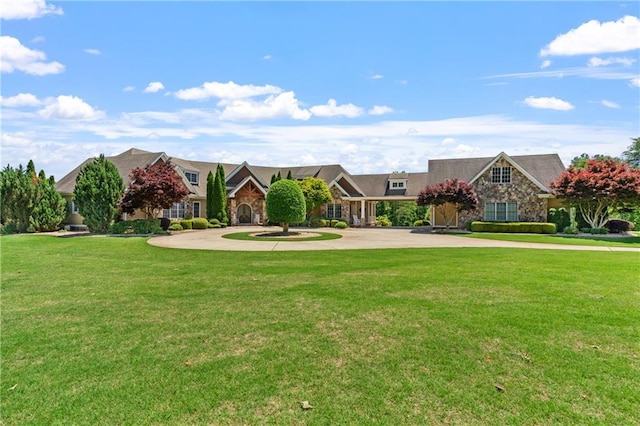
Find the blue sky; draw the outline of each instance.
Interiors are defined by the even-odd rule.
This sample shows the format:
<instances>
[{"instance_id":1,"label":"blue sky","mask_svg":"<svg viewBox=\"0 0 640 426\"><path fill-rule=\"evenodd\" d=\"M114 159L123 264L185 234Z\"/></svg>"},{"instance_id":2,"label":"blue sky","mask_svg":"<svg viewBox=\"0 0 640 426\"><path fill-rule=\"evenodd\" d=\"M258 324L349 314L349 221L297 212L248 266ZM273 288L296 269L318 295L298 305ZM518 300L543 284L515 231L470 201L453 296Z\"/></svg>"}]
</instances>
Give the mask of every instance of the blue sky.
<instances>
[{"instance_id":1,"label":"blue sky","mask_svg":"<svg viewBox=\"0 0 640 426\"><path fill-rule=\"evenodd\" d=\"M566 164L580 153L620 155L640 133L640 7L638 2L322 2L45 2L41 0L5 0L1 7L2 163L15 166L33 159L37 168L60 178L85 159L102 153L112 156L133 147L189 159L281 166L340 163L353 173L384 173L396 170L425 171L428 159L543 153L558 153Z\"/></svg>"}]
</instances>

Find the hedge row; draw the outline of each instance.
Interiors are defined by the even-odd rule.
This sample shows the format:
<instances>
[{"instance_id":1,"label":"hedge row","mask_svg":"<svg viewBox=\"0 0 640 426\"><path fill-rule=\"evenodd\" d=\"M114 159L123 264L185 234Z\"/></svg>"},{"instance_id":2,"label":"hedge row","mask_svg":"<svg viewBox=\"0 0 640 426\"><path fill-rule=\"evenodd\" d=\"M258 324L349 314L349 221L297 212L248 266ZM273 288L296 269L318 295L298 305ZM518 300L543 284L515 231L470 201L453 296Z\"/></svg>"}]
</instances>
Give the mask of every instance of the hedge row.
<instances>
[{"instance_id":1,"label":"hedge row","mask_svg":"<svg viewBox=\"0 0 640 426\"><path fill-rule=\"evenodd\" d=\"M514 233L526 233L549 234L555 234L557 231L556 224L552 223L524 222L510 222L506 223L498 222L478 222L476 221L471 223L471 231L476 232Z\"/></svg>"},{"instance_id":2,"label":"hedge row","mask_svg":"<svg viewBox=\"0 0 640 426\"><path fill-rule=\"evenodd\" d=\"M139 220L114 222L110 228L110 233L115 234L159 234L164 232L163 227L162 229L160 219L137 219Z\"/></svg>"}]
</instances>

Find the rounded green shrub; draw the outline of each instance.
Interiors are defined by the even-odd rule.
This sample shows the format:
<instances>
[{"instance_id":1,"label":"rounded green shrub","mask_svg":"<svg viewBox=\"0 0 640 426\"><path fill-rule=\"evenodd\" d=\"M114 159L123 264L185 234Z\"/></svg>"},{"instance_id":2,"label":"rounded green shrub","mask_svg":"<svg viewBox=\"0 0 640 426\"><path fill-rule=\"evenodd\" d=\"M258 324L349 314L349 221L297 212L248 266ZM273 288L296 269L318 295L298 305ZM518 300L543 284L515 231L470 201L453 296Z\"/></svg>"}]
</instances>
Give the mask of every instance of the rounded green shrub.
<instances>
[{"instance_id":1,"label":"rounded green shrub","mask_svg":"<svg viewBox=\"0 0 640 426\"><path fill-rule=\"evenodd\" d=\"M180 223L175 222L177 223L172 223L168 228L169 231L179 231L183 230L183 228Z\"/></svg>"},{"instance_id":2,"label":"rounded green shrub","mask_svg":"<svg viewBox=\"0 0 640 426\"><path fill-rule=\"evenodd\" d=\"M334 226L334 228L339 229L346 229L348 228L348 224L347 223L343 221L338 221Z\"/></svg>"},{"instance_id":3,"label":"rounded green shrub","mask_svg":"<svg viewBox=\"0 0 640 426\"><path fill-rule=\"evenodd\" d=\"M192 229L193 227L193 220L191 219L186 219L184 220L180 220L180 222L179 222L183 229Z\"/></svg>"},{"instance_id":4,"label":"rounded green shrub","mask_svg":"<svg viewBox=\"0 0 640 426\"><path fill-rule=\"evenodd\" d=\"M219 225L220 223L220 221L218 219L214 218L209 220L209 223L213 225Z\"/></svg>"},{"instance_id":5,"label":"rounded green shrub","mask_svg":"<svg viewBox=\"0 0 640 426\"><path fill-rule=\"evenodd\" d=\"M192 228L195 229L207 229L209 223L206 218L196 218L192 220Z\"/></svg>"}]
</instances>

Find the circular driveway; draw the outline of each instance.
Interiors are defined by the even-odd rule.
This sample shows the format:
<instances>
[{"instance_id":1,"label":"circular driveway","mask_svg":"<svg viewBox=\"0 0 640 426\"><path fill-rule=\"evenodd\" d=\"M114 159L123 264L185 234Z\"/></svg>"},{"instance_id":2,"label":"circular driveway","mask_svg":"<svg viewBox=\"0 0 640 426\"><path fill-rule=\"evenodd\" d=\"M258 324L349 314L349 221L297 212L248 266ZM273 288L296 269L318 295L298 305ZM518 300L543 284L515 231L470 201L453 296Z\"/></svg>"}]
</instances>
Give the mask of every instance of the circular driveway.
<instances>
[{"instance_id":1,"label":"circular driveway","mask_svg":"<svg viewBox=\"0 0 640 426\"><path fill-rule=\"evenodd\" d=\"M187 249L236 251L281 251L326 250L375 249L390 248L489 247L504 247L568 250L609 251L631 251L640 252L639 248L580 246L513 242L468 238L458 235L428 232L422 230L390 228L351 228L344 230L337 230L330 228L319 228L318 232L340 233L343 238L323 241L247 241L222 238L226 234L244 232L279 231L281 227L243 226L217 229L182 231L172 235L149 238L149 244L160 247Z\"/></svg>"}]
</instances>

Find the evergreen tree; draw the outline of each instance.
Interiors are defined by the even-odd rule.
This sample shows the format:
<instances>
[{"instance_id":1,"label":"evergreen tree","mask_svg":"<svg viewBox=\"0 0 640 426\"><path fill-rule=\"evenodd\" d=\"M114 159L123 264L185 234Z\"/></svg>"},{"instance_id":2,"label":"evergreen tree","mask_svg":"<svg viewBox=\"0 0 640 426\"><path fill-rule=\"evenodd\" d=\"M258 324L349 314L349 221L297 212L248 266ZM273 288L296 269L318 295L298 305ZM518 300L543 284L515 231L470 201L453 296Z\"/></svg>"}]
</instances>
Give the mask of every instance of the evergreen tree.
<instances>
[{"instance_id":1,"label":"evergreen tree","mask_svg":"<svg viewBox=\"0 0 640 426\"><path fill-rule=\"evenodd\" d=\"M74 192L74 200L78 208L79 214L84 217L84 221L91 232L107 233L112 220L117 216L117 205L124 192L125 186L123 180L114 164L107 160L102 153L98 158L83 167L77 177Z\"/></svg>"},{"instance_id":2,"label":"evergreen tree","mask_svg":"<svg viewBox=\"0 0 640 426\"><path fill-rule=\"evenodd\" d=\"M223 166L218 164L214 181L212 202L214 218L218 219L221 223L228 223L226 191L226 181Z\"/></svg>"},{"instance_id":3,"label":"evergreen tree","mask_svg":"<svg viewBox=\"0 0 640 426\"><path fill-rule=\"evenodd\" d=\"M276 175L274 174L272 174L270 182L270 184L272 184L276 182Z\"/></svg>"},{"instance_id":4,"label":"evergreen tree","mask_svg":"<svg viewBox=\"0 0 640 426\"><path fill-rule=\"evenodd\" d=\"M208 220L215 218L214 209L214 195L215 179L213 174L210 170L207 177L206 198L206 216Z\"/></svg>"},{"instance_id":5,"label":"evergreen tree","mask_svg":"<svg viewBox=\"0 0 640 426\"><path fill-rule=\"evenodd\" d=\"M292 174L291 170L289 170L286 178L288 180L293 180Z\"/></svg>"},{"instance_id":6,"label":"evergreen tree","mask_svg":"<svg viewBox=\"0 0 640 426\"><path fill-rule=\"evenodd\" d=\"M34 227L36 231L55 231L59 229L60 225L64 220L67 213L65 200L55 188L55 182L52 175L48 180L43 170L41 171L36 185L35 192L37 197L30 219L30 224Z\"/></svg>"},{"instance_id":7,"label":"evergreen tree","mask_svg":"<svg viewBox=\"0 0 640 426\"><path fill-rule=\"evenodd\" d=\"M276 177L276 181L278 181L282 180L281 174L280 171L279 171Z\"/></svg>"},{"instance_id":8,"label":"evergreen tree","mask_svg":"<svg viewBox=\"0 0 640 426\"><path fill-rule=\"evenodd\" d=\"M0 200L1 210L0 216L3 224L13 223L17 232L25 232L30 223L29 219L33 210L34 202L35 189L34 185L37 180L32 160L24 170L21 164L16 170L8 165L1 172L0 186L1 194Z\"/></svg>"}]
</instances>

